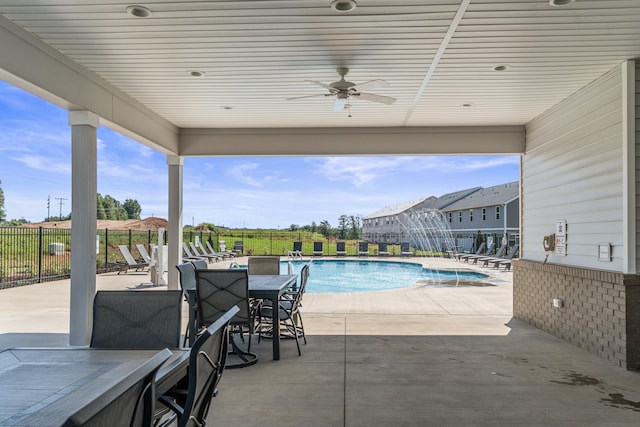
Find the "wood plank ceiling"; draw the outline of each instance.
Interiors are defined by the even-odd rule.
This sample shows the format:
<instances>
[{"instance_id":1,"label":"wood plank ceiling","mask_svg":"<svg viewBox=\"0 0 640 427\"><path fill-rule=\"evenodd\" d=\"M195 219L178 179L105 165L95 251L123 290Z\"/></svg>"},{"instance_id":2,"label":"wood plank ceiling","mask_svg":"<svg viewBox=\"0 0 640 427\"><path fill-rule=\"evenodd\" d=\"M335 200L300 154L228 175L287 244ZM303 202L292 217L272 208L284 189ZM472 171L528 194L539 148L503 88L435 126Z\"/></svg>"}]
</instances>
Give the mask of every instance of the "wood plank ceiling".
<instances>
[{"instance_id":1,"label":"wood plank ceiling","mask_svg":"<svg viewBox=\"0 0 640 427\"><path fill-rule=\"evenodd\" d=\"M337 13L329 7L331 0L264 0L234 1L142 0L138 3L101 0L0 0L0 13L179 127L213 128L226 127L426 126L457 125L513 125L527 122L626 59L640 57L640 0L577 0L563 7L551 6L548 0L358 0L358 7L350 13ZM289 101L285 98L326 93L325 89L308 81L332 82L338 79L336 67L349 66L348 80L358 83L381 78L390 84L366 91L398 99L392 106L351 98L351 117L347 111L332 112L333 98L320 96ZM130 4L144 5L152 12L150 17L136 18L125 11ZM203 71L203 77L191 77L190 71ZM506 71L493 71L497 65L506 65Z\"/></svg>"}]
</instances>

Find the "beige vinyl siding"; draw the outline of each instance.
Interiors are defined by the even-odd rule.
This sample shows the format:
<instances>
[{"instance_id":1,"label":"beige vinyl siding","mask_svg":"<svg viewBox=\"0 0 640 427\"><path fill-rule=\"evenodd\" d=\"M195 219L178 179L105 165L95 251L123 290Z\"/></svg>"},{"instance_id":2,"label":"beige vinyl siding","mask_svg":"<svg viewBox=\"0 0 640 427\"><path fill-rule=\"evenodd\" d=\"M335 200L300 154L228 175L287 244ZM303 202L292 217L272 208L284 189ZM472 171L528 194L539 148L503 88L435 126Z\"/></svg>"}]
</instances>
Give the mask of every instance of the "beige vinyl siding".
<instances>
[{"instance_id":1,"label":"beige vinyl siding","mask_svg":"<svg viewBox=\"0 0 640 427\"><path fill-rule=\"evenodd\" d=\"M623 258L623 180L622 172L623 158L622 129L622 74L620 66L612 70L526 125L527 139L526 152L522 160L522 230L522 256L527 259L541 261L546 257L542 245L543 236L554 233L556 220L567 220L567 257L549 254L548 262L569 265L600 268L608 270L621 271ZM598 263L597 258L597 245L602 242L612 243L613 247L613 261Z\"/></svg>"}]
</instances>

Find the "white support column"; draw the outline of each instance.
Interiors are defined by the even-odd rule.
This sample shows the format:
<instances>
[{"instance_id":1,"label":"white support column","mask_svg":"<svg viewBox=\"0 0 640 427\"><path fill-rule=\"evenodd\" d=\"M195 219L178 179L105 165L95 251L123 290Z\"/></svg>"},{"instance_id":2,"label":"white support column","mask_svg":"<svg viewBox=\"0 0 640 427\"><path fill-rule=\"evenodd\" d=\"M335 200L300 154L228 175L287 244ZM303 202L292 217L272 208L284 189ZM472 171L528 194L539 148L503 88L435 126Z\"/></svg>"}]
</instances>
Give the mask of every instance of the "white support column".
<instances>
[{"instance_id":1,"label":"white support column","mask_svg":"<svg viewBox=\"0 0 640 427\"><path fill-rule=\"evenodd\" d=\"M637 245L636 238L636 177L635 120L635 60L629 60L622 64L622 133L623 155L623 219L624 223L623 230L623 273L630 274L635 274L637 270L636 249Z\"/></svg>"},{"instance_id":2,"label":"white support column","mask_svg":"<svg viewBox=\"0 0 640 427\"><path fill-rule=\"evenodd\" d=\"M71 276L70 299L70 332L69 341L70 345L85 345L89 343L92 321L92 304L96 289L96 227L97 215L96 211L97 199L97 129L99 125L99 116L87 111L69 111L69 123L72 127L72 220L71 243Z\"/></svg>"},{"instance_id":3,"label":"white support column","mask_svg":"<svg viewBox=\"0 0 640 427\"><path fill-rule=\"evenodd\" d=\"M179 284L179 274L177 270L174 266L182 262L182 256L183 198L183 157L179 156L167 156L168 171L169 175L168 196L169 207L168 230L168 289L180 289Z\"/></svg>"}]
</instances>

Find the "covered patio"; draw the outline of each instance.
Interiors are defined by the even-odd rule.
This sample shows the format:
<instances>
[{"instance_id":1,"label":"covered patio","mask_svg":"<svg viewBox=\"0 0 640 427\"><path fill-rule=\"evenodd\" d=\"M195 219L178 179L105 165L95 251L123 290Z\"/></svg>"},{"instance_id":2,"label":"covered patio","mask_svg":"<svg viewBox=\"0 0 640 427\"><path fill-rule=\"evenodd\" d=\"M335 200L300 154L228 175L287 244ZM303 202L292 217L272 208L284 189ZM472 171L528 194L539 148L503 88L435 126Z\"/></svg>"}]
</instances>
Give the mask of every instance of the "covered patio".
<instances>
[{"instance_id":1,"label":"covered patio","mask_svg":"<svg viewBox=\"0 0 640 427\"><path fill-rule=\"evenodd\" d=\"M333 156L366 155L513 154L521 155L521 259L513 264L512 304L482 315L470 312L421 313L416 319L401 309L389 315L374 307L365 314L317 313L304 357L281 364L263 363L257 372L229 373L226 384L245 382L243 388L223 386L214 414L238 426L259 420L277 425L308 415L320 425L388 425L415 425L415 418L436 425L553 424L626 424L638 418L638 376L626 370L640 369L640 293L638 240L638 152L640 108L640 4L635 0L476 0L408 1L398 5L376 0L359 1L356 9L347 13L330 8L331 1L205 2L183 0L134 5L113 2L0 0L0 78L69 110L72 133L72 271L70 284L68 344L85 345L90 335L91 303L97 287L95 271L96 196L96 128L104 125L168 155L169 265L176 265L181 257L183 163L186 156ZM373 80L372 95L396 98L392 104L372 101L376 96L349 93L350 110L331 111L339 95L329 83L339 80L335 69L349 67L348 79L365 87ZM469 308L467 300L444 293L439 307ZM169 269L168 288L178 289L177 271ZM280 391L273 388L275 374L284 377ZM49 319L46 306L33 318ZM486 333L473 334L486 321ZM284 382L286 373L299 380Z\"/></svg>"},{"instance_id":2,"label":"covered patio","mask_svg":"<svg viewBox=\"0 0 640 427\"><path fill-rule=\"evenodd\" d=\"M355 294L306 294L303 307L308 341L299 357L293 342L282 342L282 360L272 361L270 341L253 342L261 361L250 368L225 371L209 417L209 423L239 427L257 423L267 426L360 426L383 425L405 426L514 425L636 425L640 401L637 373L623 370L584 350L563 341L512 317L511 274L463 264L493 276L488 280L496 286L472 287L416 287L398 290ZM6 290L10 297L0 300L0 348L15 345L67 345L69 280ZM97 276L98 289L137 289L148 277L142 272L124 276L113 273ZM444 261L442 267L456 266L456 261ZM24 310L28 300L34 309ZM151 293L165 288L147 288ZM46 301L32 301L36 295ZM433 260L415 259L429 264ZM28 330L34 333L11 333Z\"/></svg>"}]
</instances>

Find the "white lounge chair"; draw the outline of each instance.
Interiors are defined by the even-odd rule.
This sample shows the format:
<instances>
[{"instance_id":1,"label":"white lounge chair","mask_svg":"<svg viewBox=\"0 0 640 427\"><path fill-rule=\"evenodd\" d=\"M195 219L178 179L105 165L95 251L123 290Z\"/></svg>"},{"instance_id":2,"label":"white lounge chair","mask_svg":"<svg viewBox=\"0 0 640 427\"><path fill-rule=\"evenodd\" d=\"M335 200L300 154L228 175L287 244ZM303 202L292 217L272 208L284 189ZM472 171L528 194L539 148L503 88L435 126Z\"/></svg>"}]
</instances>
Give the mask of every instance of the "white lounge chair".
<instances>
[{"instance_id":1,"label":"white lounge chair","mask_svg":"<svg viewBox=\"0 0 640 427\"><path fill-rule=\"evenodd\" d=\"M127 246L123 245L119 245L118 247L125 260L127 264L122 264L120 270L118 274L123 273L121 272L127 273L129 269L134 269L135 271L139 271L149 267L149 264L146 262L140 262L135 259L129 250Z\"/></svg>"}]
</instances>

